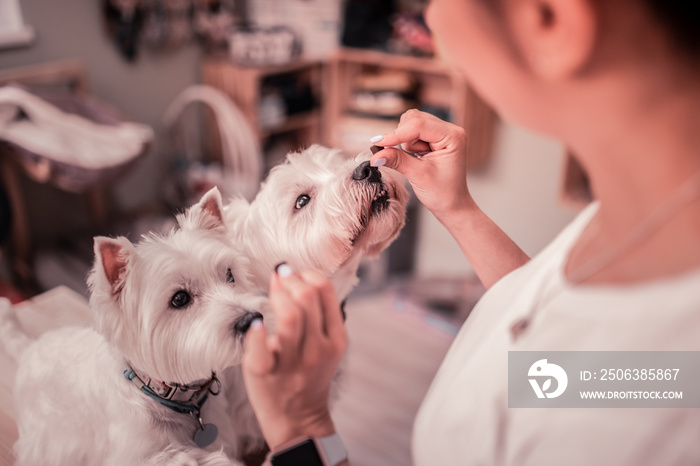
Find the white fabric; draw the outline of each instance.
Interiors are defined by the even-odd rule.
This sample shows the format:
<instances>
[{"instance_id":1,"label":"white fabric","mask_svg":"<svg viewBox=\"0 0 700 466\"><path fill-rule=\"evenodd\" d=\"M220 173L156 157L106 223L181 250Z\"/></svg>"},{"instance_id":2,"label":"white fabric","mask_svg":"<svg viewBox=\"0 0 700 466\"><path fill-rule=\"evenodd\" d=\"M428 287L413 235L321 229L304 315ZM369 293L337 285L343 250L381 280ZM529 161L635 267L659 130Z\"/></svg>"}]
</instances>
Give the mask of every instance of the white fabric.
<instances>
[{"instance_id":1,"label":"white fabric","mask_svg":"<svg viewBox=\"0 0 700 466\"><path fill-rule=\"evenodd\" d=\"M0 87L0 139L6 140L44 157L63 163L88 169L97 169L117 166L137 156L142 152L144 144L152 140L153 132L151 128L141 124L125 122L115 126L98 124L74 114L67 114L44 100L20 88L12 86ZM16 119L21 109L28 118Z\"/></svg>"},{"instance_id":2,"label":"white fabric","mask_svg":"<svg viewBox=\"0 0 700 466\"><path fill-rule=\"evenodd\" d=\"M700 412L696 409L514 409L507 406L507 355L509 350L618 350L700 350L700 270L672 279L625 287L573 286L565 281L563 266L569 250L597 209L593 203L540 254L526 265L504 277L485 294L459 333L436 376L416 419L413 440L413 456L417 466L440 465L630 465L677 465L700 464ZM515 343L511 340L509 328L536 304L539 308L530 326Z\"/></svg>"}]
</instances>

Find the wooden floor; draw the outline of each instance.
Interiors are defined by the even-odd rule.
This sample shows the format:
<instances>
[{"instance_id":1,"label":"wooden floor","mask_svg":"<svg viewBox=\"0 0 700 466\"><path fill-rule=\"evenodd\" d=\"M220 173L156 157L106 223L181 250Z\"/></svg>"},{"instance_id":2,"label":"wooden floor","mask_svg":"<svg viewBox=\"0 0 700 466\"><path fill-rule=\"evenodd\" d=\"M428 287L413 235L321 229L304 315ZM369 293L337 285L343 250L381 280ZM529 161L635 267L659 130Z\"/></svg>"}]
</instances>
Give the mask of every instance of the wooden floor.
<instances>
[{"instance_id":1,"label":"wooden floor","mask_svg":"<svg viewBox=\"0 0 700 466\"><path fill-rule=\"evenodd\" d=\"M410 444L413 420L432 379L453 339L456 328L393 294L380 294L373 296L349 300L346 309L350 342L347 365L341 381L341 392L338 400L333 406L333 417L337 428L346 445L352 466L402 466L411 464Z\"/></svg>"},{"instance_id":2,"label":"wooden floor","mask_svg":"<svg viewBox=\"0 0 700 466\"><path fill-rule=\"evenodd\" d=\"M429 384L452 340L455 328L415 305L398 298L393 292L368 296L351 298L346 307L350 344L339 395L333 406L333 415L337 428L345 443L353 466L401 466L410 464L410 439L413 419ZM58 287L16 307L20 321L29 334L38 335L44 331L62 325L87 322L91 314L82 296L64 287ZM0 384L0 466L13 464L11 447L18 436L13 418L11 388L16 368L13 362L0 349L0 369L3 375Z\"/></svg>"}]
</instances>

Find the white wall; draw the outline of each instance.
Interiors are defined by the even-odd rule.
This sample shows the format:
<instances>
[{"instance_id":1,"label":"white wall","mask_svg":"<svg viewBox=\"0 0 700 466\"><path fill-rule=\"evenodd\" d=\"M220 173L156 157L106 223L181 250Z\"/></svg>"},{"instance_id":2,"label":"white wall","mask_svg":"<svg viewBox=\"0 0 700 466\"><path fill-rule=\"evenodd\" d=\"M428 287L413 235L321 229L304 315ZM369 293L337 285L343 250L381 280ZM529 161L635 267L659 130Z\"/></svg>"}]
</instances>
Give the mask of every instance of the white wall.
<instances>
[{"instance_id":1,"label":"white wall","mask_svg":"<svg viewBox=\"0 0 700 466\"><path fill-rule=\"evenodd\" d=\"M500 123L497 128L496 141L493 158L486 168L478 173L469 174L468 179L471 192L477 203L528 255L535 255L576 215L576 211L562 205L558 200L563 162L563 148L559 143L534 134L526 130L507 123ZM468 275L473 273L456 242L427 209L421 208L419 221L416 269L417 275L425 277L432 276L450 277Z\"/></svg>"}]
</instances>

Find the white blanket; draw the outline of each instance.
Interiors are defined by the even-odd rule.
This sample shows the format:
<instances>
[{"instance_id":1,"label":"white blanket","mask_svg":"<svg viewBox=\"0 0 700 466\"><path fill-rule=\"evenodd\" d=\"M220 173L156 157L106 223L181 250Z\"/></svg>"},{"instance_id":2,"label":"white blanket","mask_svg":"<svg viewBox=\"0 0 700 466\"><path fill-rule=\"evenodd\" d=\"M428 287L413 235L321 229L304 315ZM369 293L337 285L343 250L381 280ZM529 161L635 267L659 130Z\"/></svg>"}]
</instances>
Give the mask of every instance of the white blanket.
<instances>
[{"instance_id":1,"label":"white blanket","mask_svg":"<svg viewBox=\"0 0 700 466\"><path fill-rule=\"evenodd\" d=\"M153 130L146 125L124 122L114 126L98 124L77 115L66 113L40 98L20 88L12 86L0 87L0 139L6 140L37 154L56 161L88 169L97 169L117 166L126 162L140 154L143 149L143 145L153 139ZM27 118L20 118L22 111Z\"/></svg>"}]
</instances>

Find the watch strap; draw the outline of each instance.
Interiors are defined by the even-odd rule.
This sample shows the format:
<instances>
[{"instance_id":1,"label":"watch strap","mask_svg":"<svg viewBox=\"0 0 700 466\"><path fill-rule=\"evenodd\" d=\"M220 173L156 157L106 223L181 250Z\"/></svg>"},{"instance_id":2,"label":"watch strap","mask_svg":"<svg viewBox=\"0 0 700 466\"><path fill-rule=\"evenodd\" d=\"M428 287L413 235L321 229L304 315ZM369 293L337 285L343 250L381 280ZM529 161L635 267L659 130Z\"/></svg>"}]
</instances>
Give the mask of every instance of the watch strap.
<instances>
[{"instance_id":1,"label":"watch strap","mask_svg":"<svg viewBox=\"0 0 700 466\"><path fill-rule=\"evenodd\" d=\"M335 466L348 459L348 454L340 436L336 433L325 437L318 437L317 439L321 446L326 460L330 466Z\"/></svg>"},{"instance_id":2,"label":"watch strap","mask_svg":"<svg viewBox=\"0 0 700 466\"><path fill-rule=\"evenodd\" d=\"M347 451L339 435L337 433L324 437L308 437L298 438L278 447L271 457L271 462L273 466L298 466L302 464L306 466L337 466L348 459Z\"/></svg>"}]
</instances>

